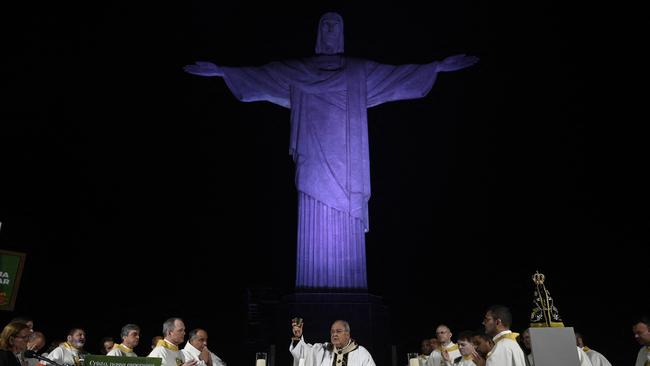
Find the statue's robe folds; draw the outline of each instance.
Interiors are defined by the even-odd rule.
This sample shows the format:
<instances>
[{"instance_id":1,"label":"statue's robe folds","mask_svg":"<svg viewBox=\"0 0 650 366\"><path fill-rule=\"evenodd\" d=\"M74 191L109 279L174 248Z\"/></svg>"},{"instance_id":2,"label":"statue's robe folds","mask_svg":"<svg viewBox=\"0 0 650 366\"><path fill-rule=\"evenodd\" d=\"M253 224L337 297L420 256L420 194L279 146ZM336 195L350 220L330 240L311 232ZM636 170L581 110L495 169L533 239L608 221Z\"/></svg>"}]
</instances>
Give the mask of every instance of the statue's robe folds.
<instances>
[{"instance_id":1,"label":"statue's robe folds","mask_svg":"<svg viewBox=\"0 0 650 366\"><path fill-rule=\"evenodd\" d=\"M367 116L367 109L385 102L425 97L437 79L436 62L420 65L385 65L370 61L343 57L335 70L319 68L321 55L310 58L270 63L260 67L223 67L225 81L236 98L243 102L266 101L291 109L291 124L290 151L296 165L296 186L299 193L297 268L296 287L303 289L367 289L365 250L365 232L369 230L368 203L370 196L370 179Z\"/></svg>"}]
</instances>

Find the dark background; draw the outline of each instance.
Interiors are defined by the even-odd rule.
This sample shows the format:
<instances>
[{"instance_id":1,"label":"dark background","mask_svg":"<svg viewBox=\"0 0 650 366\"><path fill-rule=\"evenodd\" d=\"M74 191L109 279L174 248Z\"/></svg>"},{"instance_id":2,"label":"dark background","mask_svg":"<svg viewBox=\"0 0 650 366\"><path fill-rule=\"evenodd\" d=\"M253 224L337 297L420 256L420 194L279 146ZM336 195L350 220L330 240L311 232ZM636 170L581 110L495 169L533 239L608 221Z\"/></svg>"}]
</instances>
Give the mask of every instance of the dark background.
<instances>
[{"instance_id":1,"label":"dark background","mask_svg":"<svg viewBox=\"0 0 650 366\"><path fill-rule=\"evenodd\" d=\"M402 352L418 350L421 338L434 336L436 324L446 323L455 331L479 329L486 307L497 302L513 308L516 331L525 328L532 304L532 272L542 270L566 325L583 331L588 344L617 364L632 364L638 348L630 330L636 316L648 310L648 224L645 172L643 93L628 92L641 86L635 10L576 3L493 4L464 1L439 3L345 4L282 6L191 1L175 4L144 3L32 4L4 5L1 13L3 54L1 71L3 94L1 127L0 248L28 253L15 311L1 314L4 322L17 315L30 315L50 339L63 337L72 325L87 329L89 350L96 353L101 336L118 336L121 325L134 321L144 329L138 354L147 354L149 342L168 316L182 316L188 328L203 327L210 332L210 348L231 365L251 363L254 345L290 331L281 326L253 335L250 320L265 321L251 306L262 299L276 299L293 291L295 268L296 198L292 161L288 154L289 111L269 103L238 103L221 80L183 74L181 66L201 59L224 65L260 65L270 61L312 55L318 19L324 11L337 11L345 18L346 54L392 64L425 63L461 52L479 56L482 61L471 69L441 75L430 94L423 99L385 104L369 110L372 198L370 202L371 230L367 235L369 292L381 296L392 311L391 336ZM309 334L312 341L324 339L327 333Z\"/></svg>"}]
</instances>

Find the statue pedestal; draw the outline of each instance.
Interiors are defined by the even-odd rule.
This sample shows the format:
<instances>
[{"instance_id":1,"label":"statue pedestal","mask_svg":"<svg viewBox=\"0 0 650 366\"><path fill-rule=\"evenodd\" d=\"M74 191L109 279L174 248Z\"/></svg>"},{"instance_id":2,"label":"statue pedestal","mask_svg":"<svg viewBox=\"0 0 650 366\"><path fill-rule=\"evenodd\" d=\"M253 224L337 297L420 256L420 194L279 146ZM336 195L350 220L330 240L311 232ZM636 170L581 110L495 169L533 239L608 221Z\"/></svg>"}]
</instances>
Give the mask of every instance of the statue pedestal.
<instances>
[{"instance_id":1,"label":"statue pedestal","mask_svg":"<svg viewBox=\"0 0 650 366\"><path fill-rule=\"evenodd\" d=\"M533 358L535 366L574 366L579 364L576 342L574 331L572 327L556 328L537 328L533 327L529 329L530 334Z\"/></svg>"},{"instance_id":2,"label":"statue pedestal","mask_svg":"<svg viewBox=\"0 0 650 366\"><path fill-rule=\"evenodd\" d=\"M321 343L330 341L329 337L331 324L336 320L346 320L350 324L351 332L351 338L369 350L376 364L381 365L391 365L391 351L389 335L390 324L388 308L383 304L382 298L371 294L359 292L360 293L297 293L286 296L282 299L282 305L278 315L278 324L286 325L287 335L284 342L279 344L278 365L290 364L291 356L288 351L290 340L290 325L292 317L300 317L304 319L304 338L309 343ZM283 353L286 358L286 364L284 360Z\"/></svg>"}]
</instances>

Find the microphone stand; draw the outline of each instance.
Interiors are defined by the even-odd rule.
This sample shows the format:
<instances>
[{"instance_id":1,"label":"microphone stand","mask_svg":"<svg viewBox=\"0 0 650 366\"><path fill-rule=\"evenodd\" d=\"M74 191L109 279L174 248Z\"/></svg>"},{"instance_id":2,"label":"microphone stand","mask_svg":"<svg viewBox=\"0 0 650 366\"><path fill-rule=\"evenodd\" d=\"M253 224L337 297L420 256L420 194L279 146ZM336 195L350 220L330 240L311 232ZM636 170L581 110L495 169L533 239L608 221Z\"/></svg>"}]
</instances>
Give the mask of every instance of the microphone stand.
<instances>
[{"instance_id":1,"label":"microphone stand","mask_svg":"<svg viewBox=\"0 0 650 366\"><path fill-rule=\"evenodd\" d=\"M26 350L23 355L27 358L35 358L41 361L51 364L55 366L70 366L65 364L61 364L47 358L37 354L37 353L32 350Z\"/></svg>"}]
</instances>

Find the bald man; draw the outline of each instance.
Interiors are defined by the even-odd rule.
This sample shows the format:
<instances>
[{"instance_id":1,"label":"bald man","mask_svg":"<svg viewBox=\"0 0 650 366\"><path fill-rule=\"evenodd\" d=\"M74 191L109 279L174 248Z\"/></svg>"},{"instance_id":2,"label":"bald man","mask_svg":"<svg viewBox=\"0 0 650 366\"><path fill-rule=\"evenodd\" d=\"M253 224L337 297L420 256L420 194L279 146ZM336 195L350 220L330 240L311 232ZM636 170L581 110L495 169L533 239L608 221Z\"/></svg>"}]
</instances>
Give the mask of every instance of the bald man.
<instances>
[{"instance_id":1,"label":"bald man","mask_svg":"<svg viewBox=\"0 0 650 366\"><path fill-rule=\"evenodd\" d=\"M205 330L197 328L190 331L189 334L189 339L182 351L184 356L187 361L192 360L197 360L197 366L226 366L226 363L221 360L218 356L210 351L207 346L208 342L208 334Z\"/></svg>"}]
</instances>

